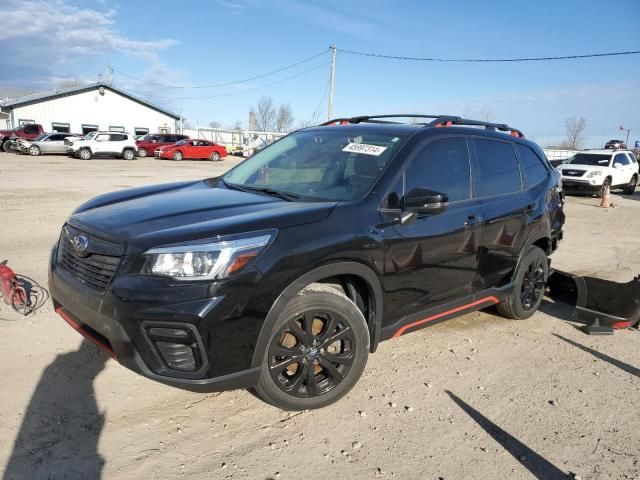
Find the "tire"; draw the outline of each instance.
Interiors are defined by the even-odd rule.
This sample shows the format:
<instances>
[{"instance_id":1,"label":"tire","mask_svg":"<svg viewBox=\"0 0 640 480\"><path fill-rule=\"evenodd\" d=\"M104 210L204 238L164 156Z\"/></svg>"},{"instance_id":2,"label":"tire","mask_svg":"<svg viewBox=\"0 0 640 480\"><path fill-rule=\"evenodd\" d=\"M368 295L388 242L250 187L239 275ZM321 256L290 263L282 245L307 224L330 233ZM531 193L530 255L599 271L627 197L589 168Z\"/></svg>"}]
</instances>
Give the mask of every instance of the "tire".
<instances>
[{"instance_id":1,"label":"tire","mask_svg":"<svg viewBox=\"0 0 640 480\"><path fill-rule=\"evenodd\" d=\"M274 326L262 361L260 378L255 392L265 401L284 410L302 410L320 408L335 402L349 392L359 379L366 365L369 349L369 332L363 315L354 303L340 291L325 285L314 284L304 289L286 305Z\"/></svg>"},{"instance_id":2,"label":"tire","mask_svg":"<svg viewBox=\"0 0 640 480\"><path fill-rule=\"evenodd\" d=\"M147 151L145 148L139 148L137 153L138 157L144 158L148 156L148 152Z\"/></svg>"},{"instance_id":3,"label":"tire","mask_svg":"<svg viewBox=\"0 0 640 480\"><path fill-rule=\"evenodd\" d=\"M122 158L125 160L130 161L135 159L135 155L136 155L135 151L132 149L126 149L123 151Z\"/></svg>"},{"instance_id":4,"label":"tire","mask_svg":"<svg viewBox=\"0 0 640 480\"><path fill-rule=\"evenodd\" d=\"M628 184L624 189L624 193L627 195L633 195L636 189L637 183L638 180L637 175L633 175Z\"/></svg>"},{"instance_id":5,"label":"tire","mask_svg":"<svg viewBox=\"0 0 640 480\"><path fill-rule=\"evenodd\" d=\"M601 188L597 196L599 197L597 198L602 198L604 194L605 188L608 184L610 191L612 187L611 178L605 178L605 180L604 180Z\"/></svg>"},{"instance_id":6,"label":"tire","mask_svg":"<svg viewBox=\"0 0 640 480\"><path fill-rule=\"evenodd\" d=\"M209 158L212 161L220 161L220 154L217 152L212 152Z\"/></svg>"},{"instance_id":7,"label":"tire","mask_svg":"<svg viewBox=\"0 0 640 480\"><path fill-rule=\"evenodd\" d=\"M30 146L28 151L31 156L38 156L42 153L41 152L40 148L36 145L31 145L33 146Z\"/></svg>"},{"instance_id":8,"label":"tire","mask_svg":"<svg viewBox=\"0 0 640 480\"><path fill-rule=\"evenodd\" d=\"M2 144L2 150L3 148L4 152L9 153L12 151L11 146L10 148L11 142L8 140Z\"/></svg>"},{"instance_id":9,"label":"tire","mask_svg":"<svg viewBox=\"0 0 640 480\"><path fill-rule=\"evenodd\" d=\"M497 305L497 309L500 314L508 318L522 320L529 318L536 312L542 301L544 294L546 282L548 278L549 264L547 256L543 250L536 246L531 246L523 257L517 268L514 291L510 296Z\"/></svg>"},{"instance_id":10,"label":"tire","mask_svg":"<svg viewBox=\"0 0 640 480\"><path fill-rule=\"evenodd\" d=\"M180 161L183 159L183 155L182 152L178 151L175 151L173 155L173 160L176 161Z\"/></svg>"},{"instance_id":11,"label":"tire","mask_svg":"<svg viewBox=\"0 0 640 480\"><path fill-rule=\"evenodd\" d=\"M92 158L92 154L89 148L81 148L78 153L79 158L83 160L89 160Z\"/></svg>"}]
</instances>

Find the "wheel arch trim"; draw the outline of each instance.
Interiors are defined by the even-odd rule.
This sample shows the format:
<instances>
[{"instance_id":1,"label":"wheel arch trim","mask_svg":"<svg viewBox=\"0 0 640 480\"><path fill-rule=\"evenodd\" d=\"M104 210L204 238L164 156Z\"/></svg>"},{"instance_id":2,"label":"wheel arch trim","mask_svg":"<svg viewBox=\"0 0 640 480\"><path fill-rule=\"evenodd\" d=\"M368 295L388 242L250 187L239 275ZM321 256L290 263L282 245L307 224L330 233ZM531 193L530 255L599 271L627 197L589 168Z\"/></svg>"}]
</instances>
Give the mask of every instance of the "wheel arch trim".
<instances>
[{"instance_id":1,"label":"wheel arch trim","mask_svg":"<svg viewBox=\"0 0 640 480\"><path fill-rule=\"evenodd\" d=\"M373 302L373 318L366 318L370 333L370 352L374 352L380 340L382 327L383 295L378 275L369 267L362 263L346 261L342 261L321 266L300 276L286 287L274 302L261 327L256 344L252 361L252 368L260 365L268 344L269 338L278 317L286 305L304 287L321 279L341 275L349 275L359 277L366 283Z\"/></svg>"}]
</instances>

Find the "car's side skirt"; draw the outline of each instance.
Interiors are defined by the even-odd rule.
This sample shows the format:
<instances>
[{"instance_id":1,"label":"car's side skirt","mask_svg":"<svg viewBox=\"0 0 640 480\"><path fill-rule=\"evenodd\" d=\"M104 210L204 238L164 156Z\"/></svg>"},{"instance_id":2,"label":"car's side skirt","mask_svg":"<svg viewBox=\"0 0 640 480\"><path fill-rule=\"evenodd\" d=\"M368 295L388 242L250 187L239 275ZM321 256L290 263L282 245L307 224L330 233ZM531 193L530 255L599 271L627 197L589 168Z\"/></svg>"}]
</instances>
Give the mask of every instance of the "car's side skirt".
<instances>
[{"instance_id":1,"label":"car's side skirt","mask_svg":"<svg viewBox=\"0 0 640 480\"><path fill-rule=\"evenodd\" d=\"M512 282L502 287L487 289L429 309L406 317L390 325L383 327L381 340L385 340L398 337L406 333L411 332L429 326L478 310L497 304L512 293L514 287Z\"/></svg>"}]
</instances>

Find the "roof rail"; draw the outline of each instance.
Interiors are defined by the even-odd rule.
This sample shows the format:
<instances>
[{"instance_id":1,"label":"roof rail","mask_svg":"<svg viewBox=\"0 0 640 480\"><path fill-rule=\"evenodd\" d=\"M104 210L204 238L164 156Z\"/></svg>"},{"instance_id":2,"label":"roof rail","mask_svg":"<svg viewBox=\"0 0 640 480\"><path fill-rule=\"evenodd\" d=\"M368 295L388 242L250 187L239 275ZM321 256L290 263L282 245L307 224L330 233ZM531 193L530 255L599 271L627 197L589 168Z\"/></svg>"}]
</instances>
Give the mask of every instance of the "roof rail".
<instances>
[{"instance_id":1,"label":"roof rail","mask_svg":"<svg viewBox=\"0 0 640 480\"><path fill-rule=\"evenodd\" d=\"M368 123L390 123L395 124L404 122L390 121L381 119L394 118L415 118L432 119L427 123L418 123L427 127L446 127L455 125L464 126L484 126L486 130L508 132L515 137L524 138L524 134L519 130L511 127L505 124L501 124L477 120L467 119L457 116L448 115L396 114L388 114L384 115L359 116L335 118L320 125L327 126L339 124L357 124L365 122Z\"/></svg>"}]
</instances>

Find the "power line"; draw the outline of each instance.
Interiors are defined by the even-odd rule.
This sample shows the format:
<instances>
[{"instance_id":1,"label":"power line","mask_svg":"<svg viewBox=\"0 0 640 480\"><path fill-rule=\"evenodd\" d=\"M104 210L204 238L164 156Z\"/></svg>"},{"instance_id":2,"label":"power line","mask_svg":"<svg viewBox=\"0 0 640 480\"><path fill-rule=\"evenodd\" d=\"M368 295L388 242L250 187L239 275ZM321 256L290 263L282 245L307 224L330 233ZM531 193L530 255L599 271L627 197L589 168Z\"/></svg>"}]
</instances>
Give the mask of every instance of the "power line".
<instances>
[{"instance_id":1,"label":"power line","mask_svg":"<svg viewBox=\"0 0 640 480\"><path fill-rule=\"evenodd\" d=\"M141 79L118 70L112 68L113 71L135 81L151 85L169 88L183 89L188 88L198 89L219 87L235 85L262 78L290 69L307 62L327 53L329 49L323 51L302 60L266 73L243 79L221 83L207 85L185 86L165 84Z\"/></svg>"},{"instance_id":2,"label":"power line","mask_svg":"<svg viewBox=\"0 0 640 480\"><path fill-rule=\"evenodd\" d=\"M578 59L600 57L631 55L640 54L640 50L636 51L627 51L617 52L599 53L580 55L537 57L511 58L485 59L463 59L419 57L402 56L388 55L375 53L350 50L338 49L339 53L362 56L399 60L431 62L453 62L476 63L518 62L543 61Z\"/></svg>"},{"instance_id":3,"label":"power line","mask_svg":"<svg viewBox=\"0 0 640 480\"><path fill-rule=\"evenodd\" d=\"M322 105L326 97L331 82L330 80L328 81L321 99L317 106L312 115L312 118L316 118L315 117L319 112Z\"/></svg>"},{"instance_id":4,"label":"power line","mask_svg":"<svg viewBox=\"0 0 640 480\"><path fill-rule=\"evenodd\" d=\"M278 84L301 76L329 65L332 62L326 62L322 64L282 79L266 84L242 90L234 92L200 97L174 97L151 95L152 97L157 98L173 100L202 100L236 95L264 88Z\"/></svg>"}]
</instances>

